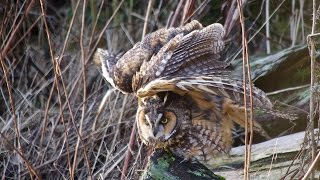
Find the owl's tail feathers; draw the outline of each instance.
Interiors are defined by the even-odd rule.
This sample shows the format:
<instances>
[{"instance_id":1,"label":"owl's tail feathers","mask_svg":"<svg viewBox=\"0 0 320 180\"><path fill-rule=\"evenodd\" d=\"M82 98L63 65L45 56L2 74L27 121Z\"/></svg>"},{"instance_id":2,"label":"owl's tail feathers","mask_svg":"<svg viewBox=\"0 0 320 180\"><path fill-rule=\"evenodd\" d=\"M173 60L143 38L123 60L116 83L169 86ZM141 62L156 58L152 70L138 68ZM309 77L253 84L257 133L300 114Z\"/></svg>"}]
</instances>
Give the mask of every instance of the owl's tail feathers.
<instances>
[{"instance_id":1,"label":"owl's tail feathers","mask_svg":"<svg viewBox=\"0 0 320 180\"><path fill-rule=\"evenodd\" d=\"M280 118L290 120L294 120L298 118L297 114L282 112L278 110L270 109L269 109L261 107L254 107L253 110L253 130L268 139L270 139L270 137L260 124L260 123L256 121L256 119L260 118L258 117L266 114L271 115L277 118ZM224 113L228 115L231 120L236 123L243 127L245 127L246 123L246 119L245 116L246 112L246 108L243 106L238 105L240 104L236 104L230 100L224 102L224 108L223 106ZM249 121L250 117L250 108L247 108L247 118ZM250 120L248 123L248 127L250 127Z\"/></svg>"},{"instance_id":2,"label":"owl's tail feathers","mask_svg":"<svg viewBox=\"0 0 320 180\"><path fill-rule=\"evenodd\" d=\"M227 115L231 121L232 121L237 124L238 124L242 127L244 127L246 126L245 109L244 107L234 103L230 100L231 101L225 101L223 107L223 113ZM259 134L267 139L271 139L271 138L268 134L263 128L260 124L260 123L253 119L252 123L253 127L253 131L258 132ZM248 126L249 128L251 124L250 119L250 109L247 109L247 116L248 122Z\"/></svg>"},{"instance_id":3,"label":"owl's tail feathers","mask_svg":"<svg viewBox=\"0 0 320 180\"><path fill-rule=\"evenodd\" d=\"M259 107L255 107L254 110L254 116L257 116L265 114L270 115L271 115L276 118L279 118L288 120L293 121L297 119L298 119L298 115L297 114L288 112L282 111L275 109L268 109Z\"/></svg>"}]
</instances>

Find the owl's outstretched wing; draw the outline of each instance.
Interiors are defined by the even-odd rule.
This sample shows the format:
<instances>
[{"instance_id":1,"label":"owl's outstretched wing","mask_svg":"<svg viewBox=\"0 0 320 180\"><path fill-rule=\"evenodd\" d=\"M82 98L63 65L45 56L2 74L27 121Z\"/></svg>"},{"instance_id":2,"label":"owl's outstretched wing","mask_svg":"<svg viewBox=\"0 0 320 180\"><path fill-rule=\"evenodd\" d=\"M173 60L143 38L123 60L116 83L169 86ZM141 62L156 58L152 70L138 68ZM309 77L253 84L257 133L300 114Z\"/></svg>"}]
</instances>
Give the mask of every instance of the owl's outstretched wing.
<instances>
[{"instance_id":1,"label":"owl's outstretched wing","mask_svg":"<svg viewBox=\"0 0 320 180\"><path fill-rule=\"evenodd\" d=\"M98 48L93 56L94 62L99 62L101 63L102 71L103 75L108 82L114 87L117 88L114 81L113 76L111 73L113 68L120 58L121 58L122 54L123 53L115 54L114 54L106 50L99 48Z\"/></svg>"},{"instance_id":2,"label":"owl's outstretched wing","mask_svg":"<svg viewBox=\"0 0 320 180\"><path fill-rule=\"evenodd\" d=\"M194 100L194 102L198 104L198 107L204 107L204 109L210 105L211 107L218 108L217 110L223 114L227 114L230 120L244 127L246 121L245 117L246 111L250 112L250 88L248 84L245 91L242 80L231 79L225 76L215 76L181 77L164 77L156 79L145 85L136 92L136 96L140 98L151 96L163 92L172 92L185 97L189 97ZM297 117L293 114L282 112L272 109L272 103L265 93L260 89L252 86L253 114L255 117L255 113L266 113L274 116L275 117L291 120L295 120ZM270 138L257 121L253 121L253 129L265 137ZM246 90L246 96L247 106L244 105L244 93Z\"/></svg>"},{"instance_id":3,"label":"owl's outstretched wing","mask_svg":"<svg viewBox=\"0 0 320 180\"><path fill-rule=\"evenodd\" d=\"M194 20L184 26L178 27L179 28L160 29L156 31L145 36L145 37L142 41L135 44L130 50L126 52L123 56L116 59L111 59L111 62L109 63L110 58L106 58L103 54L101 49L97 51L95 56L102 58L101 61L103 61L102 68L105 66L110 65L105 69L107 73L104 73L107 75L106 79L115 87L124 93L132 93L132 79L135 74L139 71L141 66L144 62L148 62L153 55L157 54L159 50L173 38L179 34L183 36L195 30L202 29L202 25L198 21Z\"/></svg>"},{"instance_id":4,"label":"owl's outstretched wing","mask_svg":"<svg viewBox=\"0 0 320 180\"><path fill-rule=\"evenodd\" d=\"M226 77L210 76L200 76L198 77L165 77L154 80L139 89L136 94L139 98L148 97L163 92L172 92L191 99L197 105L196 107L201 109L201 111L211 114L215 114L217 112L221 113L224 118L234 122L245 128L246 121L245 116L245 107L243 102L244 92L243 82L239 80L233 80ZM272 104L264 92L255 87L252 87L252 96L254 109L266 110L264 112L272 112ZM268 135L257 121L253 121L253 130L268 138ZM247 103L250 104L249 95L249 85L246 86ZM250 112L250 107L246 109Z\"/></svg>"},{"instance_id":5,"label":"owl's outstretched wing","mask_svg":"<svg viewBox=\"0 0 320 180\"><path fill-rule=\"evenodd\" d=\"M156 79L146 84L136 91L136 96L141 98L143 97L152 96L160 92L164 92L169 91L182 95L189 94L193 93L194 96L210 96L214 95L223 97L227 98L240 105L243 105L244 86L242 80L233 80L227 77L221 76L184 76L182 77L164 77ZM252 87L252 91L253 105L257 107L261 107L265 108L270 109L272 108L272 104L269 99L263 91L255 87ZM246 85L247 102L249 102L248 98L250 93L249 89L249 85Z\"/></svg>"},{"instance_id":6,"label":"owl's outstretched wing","mask_svg":"<svg viewBox=\"0 0 320 180\"><path fill-rule=\"evenodd\" d=\"M135 92L146 84L158 78L164 77L191 76L221 75L229 73L227 67L230 65L222 61L219 61L220 55L224 48L224 43L223 39L224 35L224 29L222 25L216 23L199 30L195 30L186 35L180 34L177 35L161 48L158 53L151 57L150 61L144 62L141 66L140 70L134 77L132 86L134 91Z\"/></svg>"}]
</instances>

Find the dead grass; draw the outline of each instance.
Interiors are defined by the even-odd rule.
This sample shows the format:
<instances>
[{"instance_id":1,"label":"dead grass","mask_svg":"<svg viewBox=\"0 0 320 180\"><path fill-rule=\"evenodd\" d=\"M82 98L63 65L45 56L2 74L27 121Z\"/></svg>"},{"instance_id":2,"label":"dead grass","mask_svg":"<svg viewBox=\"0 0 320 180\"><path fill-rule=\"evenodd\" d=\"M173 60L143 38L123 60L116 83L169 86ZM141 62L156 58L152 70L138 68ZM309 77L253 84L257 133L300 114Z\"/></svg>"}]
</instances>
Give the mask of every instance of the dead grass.
<instances>
[{"instance_id":1,"label":"dead grass","mask_svg":"<svg viewBox=\"0 0 320 180\"><path fill-rule=\"evenodd\" d=\"M235 33L239 29L238 22L231 19L233 11L228 8L233 6L235 1L216 2L206 1L168 2L163 1L155 2L151 8L149 20L145 21L148 1L139 2L133 1L100 1L96 0L80 1L72 0L70 4L63 1L37 1L31 0L19 1L15 4L8 0L0 3L0 72L0 171L1 179L116 179L120 178L131 132L134 122L137 104L133 95L125 96L117 91L112 90L99 73L99 64L93 64L91 57L97 47L105 48L115 52L124 51L130 48L132 44L140 40L143 32L143 25L146 24L147 33L168 25L177 26L190 18L201 19L207 24L219 21L229 28L228 40L230 52L237 52L241 47L241 34ZM275 51L296 44L305 44L305 34L310 31L310 23L307 9L312 7L305 2L302 10L298 4L293 9L293 14L284 18L282 14L290 14L290 9L286 8L287 2L282 6L271 0L270 20L271 50ZM248 32L249 46L249 55L264 53L265 34L261 30L265 23L264 17L257 10L247 9L244 13L248 17L247 22L250 26ZM128 170L124 177L131 179L137 178L143 169L146 158L146 149L142 145L136 134L134 145ZM263 6L255 1L247 6ZM181 7L180 11L176 10L177 5ZM284 23L276 23L277 19Z\"/></svg>"}]
</instances>

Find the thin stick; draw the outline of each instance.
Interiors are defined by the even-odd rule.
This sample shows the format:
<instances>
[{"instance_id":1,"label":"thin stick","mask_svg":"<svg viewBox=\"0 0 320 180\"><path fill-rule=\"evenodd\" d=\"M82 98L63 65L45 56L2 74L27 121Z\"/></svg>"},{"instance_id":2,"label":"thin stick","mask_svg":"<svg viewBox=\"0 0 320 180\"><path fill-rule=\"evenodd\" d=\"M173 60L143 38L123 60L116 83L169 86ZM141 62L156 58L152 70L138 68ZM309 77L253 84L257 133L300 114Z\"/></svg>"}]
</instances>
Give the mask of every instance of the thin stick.
<instances>
[{"instance_id":1,"label":"thin stick","mask_svg":"<svg viewBox=\"0 0 320 180\"><path fill-rule=\"evenodd\" d=\"M251 42L262 29L266 24L267 21L265 21L257 31L253 34L251 38L249 38L248 43ZM270 18L273 17L273 16L280 8L284 3L287 0L282 0L282 2L280 2L276 9L272 12L268 19L268 22ZM233 57L229 62L230 62L234 61L237 57L242 51L242 47Z\"/></svg>"},{"instance_id":2,"label":"thin stick","mask_svg":"<svg viewBox=\"0 0 320 180\"><path fill-rule=\"evenodd\" d=\"M287 88L271 92L265 94L267 95L267 96L279 94L285 92L296 90L302 89L307 87L311 87L310 86L308 83L307 85L305 85L294 87Z\"/></svg>"},{"instance_id":3,"label":"thin stick","mask_svg":"<svg viewBox=\"0 0 320 180\"><path fill-rule=\"evenodd\" d=\"M270 5L269 7L270 3L270 0L266 0L265 2L266 4L265 8L266 7L265 13L266 11L266 48L267 54L270 54L271 53L270 42L270 19L269 21L270 11L269 13Z\"/></svg>"},{"instance_id":4,"label":"thin stick","mask_svg":"<svg viewBox=\"0 0 320 180\"><path fill-rule=\"evenodd\" d=\"M29 171L39 179L41 180L42 179L40 175L35 171L35 169L27 159L11 142L4 134L0 132L1 138L2 136L1 140L2 138L6 144L7 145L17 153L23 160L26 164L27 167ZM33 177L30 174L31 178Z\"/></svg>"},{"instance_id":5,"label":"thin stick","mask_svg":"<svg viewBox=\"0 0 320 180\"><path fill-rule=\"evenodd\" d=\"M59 108L61 114L63 111L62 107L61 106L62 102L60 89L59 86L58 76L57 74L60 69L55 60L54 57L52 49L51 41L51 37L49 32L49 28L46 19L46 14L44 8L43 2L42 0L38 0L40 1L41 13L41 15L43 19L46 31L50 55L52 61L54 72L54 83L56 84L56 88L58 95L58 100L60 105ZM70 167L71 168L71 163L69 151L69 143L66 143L67 153L67 163L68 161L69 171L70 175L72 175ZM64 129L65 140L68 140L67 130L64 119L64 116L61 116L61 119L63 123ZM70 179L74 179L75 178L71 176ZM61 71L60 74L61 76Z\"/></svg>"},{"instance_id":6,"label":"thin stick","mask_svg":"<svg viewBox=\"0 0 320 180\"><path fill-rule=\"evenodd\" d=\"M184 20L184 24L188 22L191 18L195 18L193 17L195 16L202 13L205 8L211 1L212 0L206 0L202 2L194 12L190 15L188 15L187 19Z\"/></svg>"},{"instance_id":7,"label":"thin stick","mask_svg":"<svg viewBox=\"0 0 320 180\"><path fill-rule=\"evenodd\" d=\"M310 99L309 126L310 140L312 161L315 161L316 147L315 143L314 126L315 110L315 106L316 102L314 101L316 97L315 96L314 91L314 87L316 79L315 74L315 45L313 39L308 36L308 43L310 56L311 64L311 68L310 87ZM313 16L312 29L311 34L313 34L315 33L316 13L316 0L313 0ZM310 170L311 172L311 179L314 179L314 171Z\"/></svg>"},{"instance_id":8,"label":"thin stick","mask_svg":"<svg viewBox=\"0 0 320 180\"><path fill-rule=\"evenodd\" d=\"M99 18L101 13L104 2L105 1L101 1L99 8L98 14L96 15L95 22L94 22L92 31L89 42L89 47L91 47L93 39L95 32L96 27L98 23Z\"/></svg>"},{"instance_id":9,"label":"thin stick","mask_svg":"<svg viewBox=\"0 0 320 180\"><path fill-rule=\"evenodd\" d=\"M149 16L153 2L155 0L150 0L148 4L147 11L145 19L144 28L143 26L142 40L146 34L147 28L147 24L149 23L147 23L149 19Z\"/></svg>"},{"instance_id":10,"label":"thin stick","mask_svg":"<svg viewBox=\"0 0 320 180\"><path fill-rule=\"evenodd\" d=\"M187 13L188 13L192 2L190 1L192 0L186 0L186 2L183 8L183 11L182 16L180 22L180 26L184 25L184 20L186 19Z\"/></svg>"},{"instance_id":11,"label":"thin stick","mask_svg":"<svg viewBox=\"0 0 320 180\"><path fill-rule=\"evenodd\" d=\"M319 160L320 158L320 151L319 151L316 157L309 168L305 175L303 176L302 180L306 180L310 174L313 170L314 167Z\"/></svg>"},{"instance_id":12,"label":"thin stick","mask_svg":"<svg viewBox=\"0 0 320 180\"><path fill-rule=\"evenodd\" d=\"M122 170L121 180L125 180L127 175L130 161L131 157L131 154L133 147L135 139L136 129L136 123L134 123L131 133L130 137L129 144L126 154L124 164ZM146 14L144 26L142 36L142 40L146 34L147 29L147 25L152 5L154 0L150 0L148 6Z\"/></svg>"},{"instance_id":13,"label":"thin stick","mask_svg":"<svg viewBox=\"0 0 320 180\"><path fill-rule=\"evenodd\" d=\"M136 127L137 129L136 123L134 123L131 133L129 141L128 149L127 149L125 158L124 163L122 170L122 173L121 180L125 180L126 178L126 174L127 176L130 161L131 157L131 153L133 150L133 146L135 141L136 131Z\"/></svg>"},{"instance_id":14,"label":"thin stick","mask_svg":"<svg viewBox=\"0 0 320 180\"><path fill-rule=\"evenodd\" d=\"M59 57L57 61L60 62L61 62L63 55L67 46L67 45L69 38L71 30L73 26L73 25L77 12L80 2L80 0L78 0L72 16L71 21L70 21L68 30L66 34L66 37L63 39L65 39L64 41L62 50Z\"/></svg>"},{"instance_id":15,"label":"thin stick","mask_svg":"<svg viewBox=\"0 0 320 180\"><path fill-rule=\"evenodd\" d=\"M109 25L113 19L114 17L117 13L122 5L124 1L125 0L122 0L116 8L112 15L111 16L108 20L104 27L100 33L96 41L96 42L91 49L93 49L87 57L86 59L86 63L90 60L93 55L93 54L95 51L100 41L100 40L109 26Z\"/></svg>"},{"instance_id":16,"label":"thin stick","mask_svg":"<svg viewBox=\"0 0 320 180\"><path fill-rule=\"evenodd\" d=\"M182 6L184 4L184 0L180 0L178 5L177 6L176 10L174 14L171 22L169 27L174 27L175 24L177 20L177 18L180 12L181 12Z\"/></svg>"},{"instance_id":17,"label":"thin stick","mask_svg":"<svg viewBox=\"0 0 320 180\"><path fill-rule=\"evenodd\" d=\"M243 72L244 92L244 97L245 117L245 147L246 145L245 152L245 157L244 178L246 179L250 179L249 173L250 163L251 151L251 147L253 136L253 121L252 117L253 107L252 88L251 75L250 70L250 66L247 49L247 44L245 32L244 20L242 8L243 7L242 2L243 1L237 0L240 21L242 33L242 37L243 57ZM249 141L248 143L248 118L246 100L247 100L247 96L246 91L247 91L246 82L246 72L248 76L250 99L250 117L249 121L250 125L250 131L249 129L250 134ZM246 70L247 67L247 72Z\"/></svg>"},{"instance_id":18,"label":"thin stick","mask_svg":"<svg viewBox=\"0 0 320 180\"><path fill-rule=\"evenodd\" d=\"M291 18L290 25L290 36L292 41L291 46L293 47L295 45L296 41L296 28L295 24L296 18L295 13L296 15L295 10L295 1L297 0L292 0L291 3L291 16L290 20Z\"/></svg>"},{"instance_id":19,"label":"thin stick","mask_svg":"<svg viewBox=\"0 0 320 180\"><path fill-rule=\"evenodd\" d=\"M76 5L75 10L71 19L71 21L67 32L66 35L62 50L59 57L58 62L61 62L61 60L63 56L64 52L66 48L69 37L71 30L72 27L74 22L75 16L79 6L80 2L80 0L78 0L77 4ZM53 86L50 92L49 98L47 102L46 108L44 114L44 125L42 129L42 133L41 142L43 142L42 140L44 136L44 129L47 123L47 114L49 110L49 106L50 100L52 96L53 91L55 87L54 88L55 83L53 83Z\"/></svg>"},{"instance_id":20,"label":"thin stick","mask_svg":"<svg viewBox=\"0 0 320 180\"><path fill-rule=\"evenodd\" d=\"M76 149L74 155L74 159L72 168L72 172L73 174L77 166L77 155L80 142L84 144L81 137L82 137L82 132L84 117L85 117L86 105L87 94L86 89L86 82L85 63L85 52L83 42L84 33L85 15L86 4L86 0L84 0L83 3L82 19L81 24L80 42L81 52L82 67L83 87L83 101L81 118L80 122L80 126L77 135L78 133L78 136L76 144ZM87 179L93 179L92 176L90 169L91 169L90 166L89 160L87 156L87 149L85 145L83 147L83 152L89 175L89 178Z\"/></svg>"},{"instance_id":21,"label":"thin stick","mask_svg":"<svg viewBox=\"0 0 320 180\"><path fill-rule=\"evenodd\" d=\"M300 9L299 10L300 16L299 16L301 20L301 28L302 42L305 42L305 35L304 26L305 28L304 19L304 10L303 12L304 6L304 0L299 0L299 5Z\"/></svg>"}]
</instances>

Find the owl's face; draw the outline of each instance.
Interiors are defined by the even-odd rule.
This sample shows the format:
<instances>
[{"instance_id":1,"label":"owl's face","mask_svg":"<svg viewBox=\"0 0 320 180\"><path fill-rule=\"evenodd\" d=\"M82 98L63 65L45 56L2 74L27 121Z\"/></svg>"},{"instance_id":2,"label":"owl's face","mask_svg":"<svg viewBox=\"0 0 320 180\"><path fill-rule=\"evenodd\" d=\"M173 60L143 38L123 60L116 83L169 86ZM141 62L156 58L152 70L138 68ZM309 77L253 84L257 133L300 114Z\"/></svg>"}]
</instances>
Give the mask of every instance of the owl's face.
<instances>
[{"instance_id":1,"label":"owl's face","mask_svg":"<svg viewBox=\"0 0 320 180\"><path fill-rule=\"evenodd\" d=\"M136 117L137 119L139 133L141 138L145 144L155 144L168 141L170 139L178 132L182 123L191 122L190 111L187 107L185 101L180 97L171 93L167 93L163 94L159 94L151 97L147 97L139 100L139 106Z\"/></svg>"}]
</instances>

